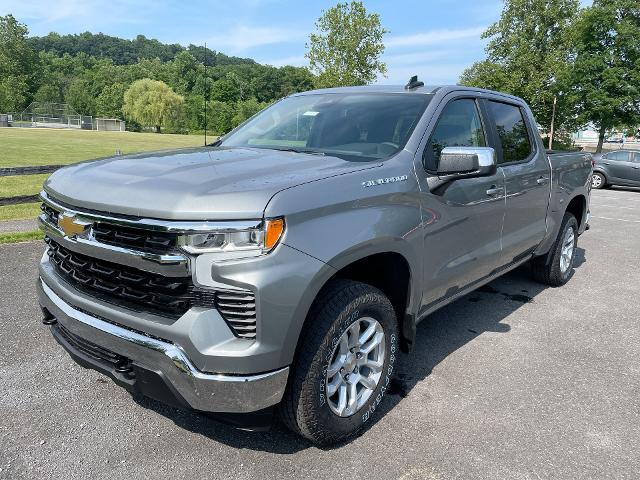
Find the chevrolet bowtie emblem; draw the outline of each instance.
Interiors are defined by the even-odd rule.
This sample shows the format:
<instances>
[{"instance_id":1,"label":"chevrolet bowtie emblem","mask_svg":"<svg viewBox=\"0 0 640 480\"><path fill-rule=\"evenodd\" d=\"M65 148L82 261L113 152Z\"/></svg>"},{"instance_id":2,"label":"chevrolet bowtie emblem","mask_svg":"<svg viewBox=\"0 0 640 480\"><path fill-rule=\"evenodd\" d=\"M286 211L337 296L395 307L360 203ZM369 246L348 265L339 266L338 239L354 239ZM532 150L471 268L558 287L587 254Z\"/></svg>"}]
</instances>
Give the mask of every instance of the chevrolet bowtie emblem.
<instances>
[{"instance_id":1,"label":"chevrolet bowtie emblem","mask_svg":"<svg viewBox=\"0 0 640 480\"><path fill-rule=\"evenodd\" d=\"M70 237L79 235L87 231L91 224L91 222L82 220L77 217L73 214L67 213L60 213L58 217L58 225L62 230L66 236Z\"/></svg>"}]
</instances>

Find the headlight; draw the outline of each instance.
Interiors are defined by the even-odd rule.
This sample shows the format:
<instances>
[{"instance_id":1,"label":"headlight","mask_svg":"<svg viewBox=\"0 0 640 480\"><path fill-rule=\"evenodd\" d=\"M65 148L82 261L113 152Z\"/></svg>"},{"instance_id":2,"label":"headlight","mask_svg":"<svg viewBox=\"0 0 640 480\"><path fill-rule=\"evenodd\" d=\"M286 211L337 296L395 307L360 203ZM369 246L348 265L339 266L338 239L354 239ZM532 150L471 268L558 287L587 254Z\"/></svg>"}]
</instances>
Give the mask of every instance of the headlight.
<instances>
[{"instance_id":1,"label":"headlight","mask_svg":"<svg viewBox=\"0 0 640 480\"><path fill-rule=\"evenodd\" d=\"M197 233L185 235L180 239L181 248L185 251L192 254L218 253L221 259L228 259L250 257L265 254L272 250L279 242L284 232L284 219L280 218L266 220L255 228L218 230L210 232Z\"/></svg>"}]
</instances>

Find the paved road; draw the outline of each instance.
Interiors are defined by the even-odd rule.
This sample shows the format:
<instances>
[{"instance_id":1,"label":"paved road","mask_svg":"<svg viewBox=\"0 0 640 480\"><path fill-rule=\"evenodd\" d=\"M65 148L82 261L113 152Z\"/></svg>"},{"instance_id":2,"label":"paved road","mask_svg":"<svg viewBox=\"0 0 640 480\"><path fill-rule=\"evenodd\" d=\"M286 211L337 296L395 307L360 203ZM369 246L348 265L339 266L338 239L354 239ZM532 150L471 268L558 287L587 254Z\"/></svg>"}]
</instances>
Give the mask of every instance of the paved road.
<instances>
[{"instance_id":1,"label":"paved road","mask_svg":"<svg viewBox=\"0 0 640 480\"><path fill-rule=\"evenodd\" d=\"M214 422L204 417L167 408L147 399L135 399L95 372L77 367L57 345L40 322L34 294L35 265L43 248L36 243L0 247L0 340L0 479L79 479L230 478L278 479L290 476L322 479L353 477L418 479L495 478L533 479L550 478L636 479L640 477L640 268L640 191L607 190L594 192L592 228L580 240L578 266L569 284L561 289L544 288L530 281L526 269L518 270L433 315L419 326L416 353L404 359L384 416L356 441L331 450L318 450L279 427L267 433L245 433Z\"/></svg>"},{"instance_id":2,"label":"paved road","mask_svg":"<svg viewBox=\"0 0 640 480\"><path fill-rule=\"evenodd\" d=\"M0 233L9 232L27 232L37 230L38 228L37 220L33 219L29 219L25 220L20 220L0 221Z\"/></svg>"}]
</instances>

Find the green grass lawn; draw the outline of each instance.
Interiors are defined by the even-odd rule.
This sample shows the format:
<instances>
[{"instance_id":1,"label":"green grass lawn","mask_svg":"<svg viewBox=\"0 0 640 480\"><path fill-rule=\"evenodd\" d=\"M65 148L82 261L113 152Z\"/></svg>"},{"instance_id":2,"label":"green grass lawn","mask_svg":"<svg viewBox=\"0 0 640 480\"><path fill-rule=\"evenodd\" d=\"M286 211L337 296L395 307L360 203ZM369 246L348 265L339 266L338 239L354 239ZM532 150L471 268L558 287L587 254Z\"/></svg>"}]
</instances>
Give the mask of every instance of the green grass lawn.
<instances>
[{"instance_id":1,"label":"green grass lawn","mask_svg":"<svg viewBox=\"0 0 640 480\"><path fill-rule=\"evenodd\" d=\"M38 240L43 238L43 233L38 230L36 231L27 232L11 233L0 233L0 244L13 243L23 242L28 241Z\"/></svg>"},{"instance_id":2,"label":"green grass lawn","mask_svg":"<svg viewBox=\"0 0 640 480\"><path fill-rule=\"evenodd\" d=\"M31 166L53 164L66 164L113 155L119 150L123 154L203 145L205 137L198 135L182 135L126 132L111 132L8 127L10 128L0 128L0 167L19 166ZM216 137L210 137L209 141L214 141Z\"/></svg>"},{"instance_id":3,"label":"green grass lawn","mask_svg":"<svg viewBox=\"0 0 640 480\"><path fill-rule=\"evenodd\" d=\"M40 203L26 203L24 204L20 204L0 206L0 221L15 220L24 220L36 218L40 213Z\"/></svg>"},{"instance_id":4,"label":"green grass lawn","mask_svg":"<svg viewBox=\"0 0 640 480\"><path fill-rule=\"evenodd\" d=\"M0 177L0 198L5 197L10 197L22 195L33 195L38 193L41 191L43 183L50 174L39 174L37 175L32 175L12 176Z\"/></svg>"}]
</instances>

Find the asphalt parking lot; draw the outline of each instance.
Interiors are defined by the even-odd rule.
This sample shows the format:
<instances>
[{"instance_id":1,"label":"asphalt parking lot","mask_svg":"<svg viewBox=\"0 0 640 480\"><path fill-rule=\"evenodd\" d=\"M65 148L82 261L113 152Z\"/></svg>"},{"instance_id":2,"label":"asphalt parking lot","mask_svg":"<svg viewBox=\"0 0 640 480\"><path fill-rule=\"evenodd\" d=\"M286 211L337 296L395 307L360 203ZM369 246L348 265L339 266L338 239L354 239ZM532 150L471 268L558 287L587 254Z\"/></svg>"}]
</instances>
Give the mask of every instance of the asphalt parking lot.
<instances>
[{"instance_id":1,"label":"asphalt parking lot","mask_svg":"<svg viewBox=\"0 0 640 480\"><path fill-rule=\"evenodd\" d=\"M593 192L591 229L580 238L575 273L568 285L559 289L545 288L531 281L524 267L442 309L419 325L416 352L404 358L385 406L386 414L358 439L330 450L316 449L279 426L264 434L239 431L201 416L172 409L143 398L134 398L101 375L75 365L41 324L35 293L36 265L43 251L40 242L0 246L0 479L62 479L249 478L276 479L294 476L309 478L391 478L414 479L498 478L637 479L640 473L640 190L616 189Z\"/></svg>"}]
</instances>

